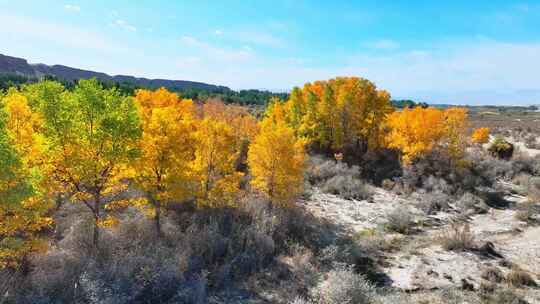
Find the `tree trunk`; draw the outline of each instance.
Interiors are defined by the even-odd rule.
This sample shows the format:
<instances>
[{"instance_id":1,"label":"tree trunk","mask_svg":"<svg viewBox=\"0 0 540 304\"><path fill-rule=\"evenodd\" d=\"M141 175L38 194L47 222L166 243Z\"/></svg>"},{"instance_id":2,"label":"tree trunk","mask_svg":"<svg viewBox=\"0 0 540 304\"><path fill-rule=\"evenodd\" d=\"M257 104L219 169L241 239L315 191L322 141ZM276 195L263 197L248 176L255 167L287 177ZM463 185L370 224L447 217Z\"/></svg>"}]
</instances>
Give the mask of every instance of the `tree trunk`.
<instances>
[{"instance_id":1,"label":"tree trunk","mask_svg":"<svg viewBox=\"0 0 540 304\"><path fill-rule=\"evenodd\" d=\"M160 200L154 200L154 204L156 212L155 217L156 234L158 239L160 239L162 235L160 219L161 217L161 204Z\"/></svg>"},{"instance_id":2,"label":"tree trunk","mask_svg":"<svg viewBox=\"0 0 540 304\"><path fill-rule=\"evenodd\" d=\"M94 195L94 223L93 240L93 244L96 249L98 248L99 236L99 229L100 209L100 204L101 198L99 193Z\"/></svg>"}]
</instances>

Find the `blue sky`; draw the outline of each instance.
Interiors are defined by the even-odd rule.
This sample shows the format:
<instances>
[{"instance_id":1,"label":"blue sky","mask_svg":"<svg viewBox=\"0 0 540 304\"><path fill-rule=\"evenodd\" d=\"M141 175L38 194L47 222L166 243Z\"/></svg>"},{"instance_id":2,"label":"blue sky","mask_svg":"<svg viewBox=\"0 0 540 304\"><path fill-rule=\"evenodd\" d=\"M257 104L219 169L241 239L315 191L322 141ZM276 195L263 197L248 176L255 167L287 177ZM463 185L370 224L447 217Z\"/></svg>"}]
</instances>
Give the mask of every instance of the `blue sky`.
<instances>
[{"instance_id":1,"label":"blue sky","mask_svg":"<svg viewBox=\"0 0 540 304\"><path fill-rule=\"evenodd\" d=\"M235 89L254 88L287 91L292 87L313 80L352 75L368 78L397 98L411 98L434 103L479 104L528 104L540 102L540 1L517 2L513 1L320 1L247 1L48 1L0 0L0 53L26 58L33 63L61 64L115 74L125 74L155 78L185 79L225 85Z\"/></svg>"}]
</instances>

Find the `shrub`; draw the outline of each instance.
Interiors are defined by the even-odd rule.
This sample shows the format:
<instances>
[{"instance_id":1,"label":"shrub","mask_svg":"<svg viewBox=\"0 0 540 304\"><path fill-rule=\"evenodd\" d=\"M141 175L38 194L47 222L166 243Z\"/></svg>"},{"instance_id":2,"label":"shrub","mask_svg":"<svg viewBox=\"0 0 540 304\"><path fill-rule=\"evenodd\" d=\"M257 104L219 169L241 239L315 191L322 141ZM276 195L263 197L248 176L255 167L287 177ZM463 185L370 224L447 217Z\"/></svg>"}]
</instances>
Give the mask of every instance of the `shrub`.
<instances>
[{"instance_id":1,"label":"shrub","mask_svg":"<svg viewBox=\"0 0 540 304\"><path fill-rule=\"evenodd\" d=\"M360 168L356 166L349 167L345 162L337 161L330 159L326 159L322 156L314 156L310 157L306 171L307 179L311 184L315 185L330 179L336 176L349 176L360 179Z\"/></svg>"},{"instance_id":2,"label":"shrub","mask_svg":"<svg viewBox=\"0 0 540 304\"><path fill-rule=\"evenodd\" d=\"M381 251L385 251L390 250L392 245L390 241L385 238L385 234L377 230L373 229L366 229L358 232L353 235L353 238L362 254L366 256L375 256L380 255Z\"/></svg>"},{"instance_id":3,"label":"shrub","mask_svg":"<svg viewBox=\"0 0 540 304\"><path fill-rule=\"evenodd\" d=\"M458 251L470 250L475 248L474 236L470 230L470 226L467 224L461 225L454 222L451 226L441 233L439 240L443 248L447 250Z\"/></svg>"},{"instance_id":4,"label":"shrub","mask_svg":"<svg viewBox=\"0 0 540 304\"><path fill-rule=\"evenodd\" d=\"M521 220L519 221L529 222L536 221L535 216L537 213L537 208L536 204L529 200L530 201L523 202L519 204L517 210L515 214L516 219Z\"/></svg>"},{"instance_id":5,"label":"shrub","mask_svg":"<svg viewBox=\"0 0 540 304\"><path fill-rule=\"evenodd\" d=\"M489 147L488 150L493 156L503 159L509 159L512 157L514 150L514 145L500 137L496 137L493 141Z\"/></svg>"},{"instance_id":6,"label":"shrub","mask_svg":"<svg viewBox=\"0 0 540 304\"><path fill-rule=\"evenodd\" d=\"M321 190L326 193L330 193L342 197L346 199L358 199L360 200L369 198L372 194L370 188L364 183L360 180L348 175L344 176L335 176L323 183L321 187Z\"/></svg>"},{"instance_id":7,"label":"shrub","mask_svg":"<svg viewBox=\"0 0 540 304\"><path fill-rule=\"evenodd\" d=\"M504 277L503 273L497 268L495 267L488 267L482 271L481 277L486 280L493 283L499 283L503 281Z\"/></svg>"},{"instance_id":8,"label":"shrub","mask_svg":"<svg viewBox=\"0 0 540 304\"><path fill-rule=\"evenodd\" d=\"M396 183L393 181L389 179L384 179L381 184L382 188L388 191L390 191L395 187Z\"/></svg>"},{"instance_id":9,"label":"shrub","mask_svg":"<svg viewBox=\"0 0 540 304\"><path fill-rule=\"evenodd\" d=\"M488 142L489 141L489 137L490 129L488 128L478 128L473 131L472 137L472 141L475 143L480 144L484 144Z\"/></svg>"},{"instance_id":10,"label":"shrub","mask_svg":"<svg viewBox=\"0 0 540 304\"><path fill-rule=\"evenodd\" d=\"M346 163L323 158L319 156L311 157L306 175L311 184L320 187L323 192L340 196L346 199L366 199L371 196L371 192L368 186L360 179L360 168L356 166L349 167Z\"/></svg>"},{"instance_id":11,"label":"shrub","mask_svg":"<svg viewBox=\"0 0 540 304\"><path fill-rule=\"evenodd\" d=\"M530 179L529 178L528 191L528 197L530 201L540 203L540 177L535 177Z\"/></svg>"},{"instance_id":12,"label":"shrub","mask_svg":"<svg viewBox=\"0 0 540 304\"><path fill-rule=\"evenodd\" d=\"M353 304L368 304L373 302L375 297L375 288L361 275L354 272L352 266L345 266L341 265L327 274L327 278L325 280L321 281L311 290L311 294L318 304L344 304L348 303Z\"/></svg>"},{"instance_id":13,"label":"shrub","mask_svg":"<svg viewBox=\"0 0 540 304\"><path fill-rule=\"evenodd\" d=\"M496 289L494 290L489 290L481 294L482 298L482 303L485 304L530 304L527 302L523 298L516 294L512 290L506 289Z\"/></svg>"},{"instance_id":14,"label":"shrub","mask_svg":"<svg viewBox=\"0 0 540 304\"><path fill-rule=\"evenodd\" d=\"M389 230L404 234L410 233L412 228L415 224L414 215L410 211L406 210L402 210L399 208L397 208L391 212L387 216L388 221L386 224L386 228Z\"/></svg>"},{"instance_id":15,"label":"shrub","mask_svg":"<svg viewBox=\"0 0 540 304\"><path fill-rule=\"evenodd\" d=\"M440 192L430 193L422 195L419 204L420 209L424 211L428 215L434 214L440 211L448 210L450 206L451 197L445 194Z\"/></svg>"},{"instance_id":16,"label":"shrub","mask_svg":"<svg viewBox=\"0 0 540 304\"><path fill-rule=\"evenodd\" d=\"M291 304L310 304L310 302L301 297L295 297L292 302L289 303Z\"/></svg>"},{"instance_id":17,"label":"shrub","mask_svg":"<svg viewBox=\"0 0 540 304\"><path fill-rule=\"evenodd\" d=\"M489 207L484 201L484 200L477 196L469 192L465 192L457 202L457 206L464 212L471 211L477 213L487 213Z\"/></svg>"},{"instance_id":18,"label":"shrub","mask_svg":"<svg viewBox=\"0 0 540 304\"><path fill-rule=\"evenodd\" d=\"M281 256L277 259L282 265L286 266L291 275L297 289L301 291L310 288L316 284L319 277L319 271L313 263L314 258L312 251L299 245L291 247L291 256Z\"/></svg>"},{"instance_id":19,"label":"shrub","mask_svg":"<svg viewBox=\"0 0 540 304\"><path fill-rule=\"evenodd\" d=\"M506 281L511 285L515 287L532 286L537 286L536 282L529 273L525 271L515 267L507 274L506 279Z\"/></svg>"}]
</instances>

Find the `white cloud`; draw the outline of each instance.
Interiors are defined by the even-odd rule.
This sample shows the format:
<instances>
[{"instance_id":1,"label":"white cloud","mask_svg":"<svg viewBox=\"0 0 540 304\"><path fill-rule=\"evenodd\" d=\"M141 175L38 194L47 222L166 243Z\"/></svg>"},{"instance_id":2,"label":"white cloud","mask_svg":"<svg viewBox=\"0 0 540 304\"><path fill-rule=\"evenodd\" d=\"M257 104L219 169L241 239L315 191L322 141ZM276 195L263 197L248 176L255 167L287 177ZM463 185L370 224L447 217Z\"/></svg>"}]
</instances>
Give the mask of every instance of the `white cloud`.
<instances>
[{"instance_id":1,"label":"white cloud","mask_svg":"<svg viewBox=\"0 0 540 304\"><path fill-rule=\"evenodd\" d=\"M236 64L240 62L245 62L253 59L255 55L249 46L244 46L240 48L233 48L216 45L199 40L189 35L183 35L180 39L180 43L186 48L182 51L192 52L204 57L205 62L219 63L220 61L221 65L216 65L215 67L231 64Z\"/></svg>"},{"instance_id":2,"label":"white cloud","mask_svg":"<svg viewBox=\"0 0 540 304\"><path fill-rule=\"evenodd\" d=\"M0 14L0 19L11 27L0 27L0 32L4 38L8 38L12 41L31 41L33 45L38 46L45 43L52 45L80 49L89 49L102 52L122 52L127 49L97 33L83 29L75 27L24 17L11 15L4 15Z\"/></svg>"},{"instance_id":3,"label":"white cloud","mask_svg":"<svg viewBox=\"0 0 540 304\"><path fill-rule=\"evenodd\" d=\"M81 7L77 5L70 4L66 4L65 6L64 4L64 8L66 11L78 13L81 11Z\"/></svg>"},{"instance_id":4,"label":"white cloud","mask_svg":"<svg viewBox=\"0 0 540 304\"><path fill-rule=\"evenodd\" d=\"M380 40L370 43L367 44L368 47L381 50L395 50L400 48L400 44L398 42L391 40L387 39L384 39Z\"/></svg>"},{"instance_id":5,"label":"white cloud","mask_svg":"<svg viewBox=\"0 0 540 304\"><path fill-rule=\"evenodd\" d=\"M253 53L239 57L231 56L223 56L217 51L194 52L199 54L197 63L192 63L190 73L182 75L186 78L195 77L199 80L226 85L236 89L243 88L264 88L283 91L306 82L340 76L359 76L372 80L379 87L389 91L392 95L400 97L417 98L430 102L477 103L495 103L500 102L533 103L520 93L529 90L540 90L536 75L540 67L540 43L507 43L484 39L469 41L455 41L451 43L435 43L431 48L405 51L385 52L381 54L365 53L352 55L341 64L323 66L316 58L303 58L289 57L284 59L263 57ZM230 60L241 58L241 64ZM227 50L231 52L240 52L243 50Z\"/></svg>"},{"instance_id":6,"label":"white cloud","mask_svg":"<svg viewBox=\"0 0 540 304\"><path fill-rule=\"evenodd\" d=\"M516 9L523 12L529 12L530 8L531 7L527 4L523 3L522 4L518 4L516 5Z\"/></svg>"},{"instance_id":7,"label":"white cloud","mask_svg":"<svg viewBox=\"0 0 540 304\"><path fill-rule=\"evenodd\" d=\"M284 47L286 44L283 39L268 32L259 31L253 30L242 30L231 34L232 39L243 43L247 43L265 46L272 47Z\"/></svg>"},{"instance_id":8,"label":"white cloud","mask_svg":"<svg viewBox=\"0 0 540 304\"><path fill-rule=\"evenodd\" d=\"M137 28L126 21L122 19L117 19L114 21L114 25L122 29L133 32L137 32Z\"/></svg>"},{"instance_id":9,"label":"white cloud","mask_svg":"<svg viewBox=\"0 0 540 304\"><path fill-rule=\"evenodd\" d=\"M214 32L215 35L219 36L223 35L223 31L218 29L217 28Z\"/></svg>"}]
</instances>

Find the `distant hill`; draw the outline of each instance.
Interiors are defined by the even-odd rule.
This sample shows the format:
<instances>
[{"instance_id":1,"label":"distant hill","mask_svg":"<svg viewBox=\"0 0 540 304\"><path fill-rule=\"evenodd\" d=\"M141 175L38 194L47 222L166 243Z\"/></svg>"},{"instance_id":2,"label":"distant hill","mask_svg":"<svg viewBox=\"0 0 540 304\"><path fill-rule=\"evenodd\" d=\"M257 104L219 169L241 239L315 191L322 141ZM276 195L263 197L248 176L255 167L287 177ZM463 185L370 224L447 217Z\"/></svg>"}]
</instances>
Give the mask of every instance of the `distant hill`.
<instances>
[{"instance_id":1,"label":"distant hill","mask_svg":"<svg viewBox=\"0 0 540 304\"><path fill-rule=\"evenodd\" d=\"M40 78L44 76L52 76L60 80L73 81L81 79L96 78L102 81L133 84L132 85L148 88L155 88L164 87L175 91L189 89L197 89L209 91L230 91L228 87L198 82L179 80L156 79L138 78L133 76L119 75L111 76L105 73L79 69L62 65L30 64L26 59L8 56L0 54L0 74L13 74L28 77Z\"/></svg>"}]
</instances>

